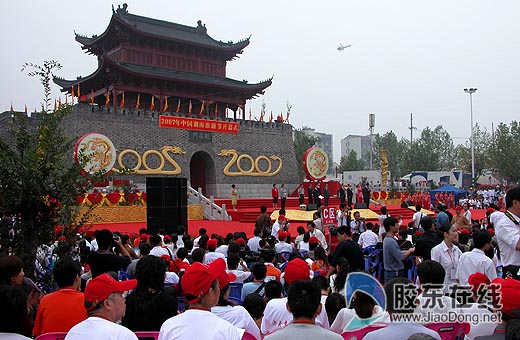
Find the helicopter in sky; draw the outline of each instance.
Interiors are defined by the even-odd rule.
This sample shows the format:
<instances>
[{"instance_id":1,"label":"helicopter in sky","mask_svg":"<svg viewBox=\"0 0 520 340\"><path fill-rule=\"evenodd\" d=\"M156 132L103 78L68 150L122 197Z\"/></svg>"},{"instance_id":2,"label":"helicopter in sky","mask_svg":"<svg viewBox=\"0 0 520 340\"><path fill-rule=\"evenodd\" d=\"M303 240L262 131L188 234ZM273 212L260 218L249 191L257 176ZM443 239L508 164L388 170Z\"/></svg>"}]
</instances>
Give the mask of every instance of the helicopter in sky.
<instances>
[{"instance_id":1,"label":"helicopter in sky","mask_svg":"<svg viewBox=\"0 0 520 340\"><path fill-rule=\"evenodd\" d=\"M337 49L338 51L342 51L347 48L351 47L351 44L345 45L344 47L341 43L340 45Z\"/></svg>"}]
</instances>

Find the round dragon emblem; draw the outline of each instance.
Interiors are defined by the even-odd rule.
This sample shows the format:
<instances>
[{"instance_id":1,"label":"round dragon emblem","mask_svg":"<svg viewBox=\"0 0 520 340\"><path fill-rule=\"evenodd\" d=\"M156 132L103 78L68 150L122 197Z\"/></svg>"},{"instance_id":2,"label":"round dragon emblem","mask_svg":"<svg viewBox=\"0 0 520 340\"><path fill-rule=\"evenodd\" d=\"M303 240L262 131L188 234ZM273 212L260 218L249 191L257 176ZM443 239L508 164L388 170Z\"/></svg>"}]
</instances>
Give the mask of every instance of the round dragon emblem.
<instances>
[{"instance_id":1,"label":"round dragon emblem","mask_svg":"<svg viewBox=\"0 0 520 340\"><path fill-rule=\"evenodd\" d=\"M110 139L105 135L98 133L88 133L81 137L77 142L74 149L74 159L76 163L83 167L84 171L89 174L101 173L104 174L110 172L114 165L116 160L116 148Z\"/></svg>"},{"instance_id":2,"label":"round dragon emblem","mask_svg":"<svg viewBox=\"0 0 520 340\"><path fill-rule=\"evenodd\" d=\"M303 157L303 167L305 172L310 180L321 180L325 178L329 167L329 162L327 154L319 147L314 146L308 149L305 153Z\"/></svg>"}]
</instances>

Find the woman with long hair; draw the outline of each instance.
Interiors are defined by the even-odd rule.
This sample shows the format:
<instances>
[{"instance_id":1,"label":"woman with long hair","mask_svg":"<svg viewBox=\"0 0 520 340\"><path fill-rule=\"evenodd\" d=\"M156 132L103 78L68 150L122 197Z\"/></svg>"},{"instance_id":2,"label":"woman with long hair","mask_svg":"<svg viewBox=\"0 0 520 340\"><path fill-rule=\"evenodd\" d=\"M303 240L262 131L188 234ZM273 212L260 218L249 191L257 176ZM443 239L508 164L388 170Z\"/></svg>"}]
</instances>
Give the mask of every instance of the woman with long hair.
<instances>
[{"instance_id":1,"label":"woman with long hair","mask_svg":"<svg viewBox=\"0 0 520 340\"><path fill-rule=\"evenodd\" d=\"M166 269L166 265L163 259L153 256L145 256L139 260L136 266L136 272L135 276L138 282L136 289L126 298L126 313L122 320L122 325L133 331L159 331L162 324L171 317L177 315L177 301L175 292L172 287L164 288Z\"/></svg>"},{"instance_id":2,"label":"woman with long hair","mask_svg":"<svg viewBox=\"0 0 520 340\"><path fill-rule=\"evenodd\" d=\"M242 329L254 336L257 340L261 340L260 331L257 325L247 310L241 306L235 306L229 299L230 288L229 284L236 279L235 275L224 272L218 279L221 289L218 304L211 308L211 312L221 318L229 322L235 326ZM214 261L222 261L224 260L218 259Z\"/></svg>"},{"instance_id":3,"label":"woman with long hair","mask_svg":"<svg viewBox=\"0 0 520 340\"><path fill-rule=\"evenodd\" d=\"M328 273L329 267L330 267L326 253L324 249L320 246L318 246L314 251L314 260L311 267L311 270L316 271L325 272L325 274Z\"/></svg>"},{"instance_id":4,"label":"woman with long hair","mask_svg":"<svg viewBox=\"0 0 520 340\"><path fill-rule=\"evenodd\" d=\"M336 262L336 274L330 275L330 286L332 292L341 294L341 295L345 296L345 287L346 279L348 275L349 271L349 265L347 259L341 256Z\"/></svg>"}]
</instances>

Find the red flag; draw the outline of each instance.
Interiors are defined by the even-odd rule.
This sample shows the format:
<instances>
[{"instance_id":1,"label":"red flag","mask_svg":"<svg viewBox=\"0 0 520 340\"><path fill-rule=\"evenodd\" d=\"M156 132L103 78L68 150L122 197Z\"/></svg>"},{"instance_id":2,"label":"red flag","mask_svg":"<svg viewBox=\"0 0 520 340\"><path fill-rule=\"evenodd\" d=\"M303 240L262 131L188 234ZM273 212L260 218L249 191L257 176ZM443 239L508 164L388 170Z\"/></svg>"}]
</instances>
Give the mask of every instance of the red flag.
<instances>
[{"instance_id":1,"label":"red flag","mask_svg":"<svg viewBox=\"0 0 520 340\"><path fill-rule=\"evenodd\" d=\"M72 86L71 91L71 96L74 98L75 97L74 86Z\"/></svg>"},{"instance_id":2,"label":"red flag","mask_svg":"<svg viewBox=\"0 0 520 340\"><path fill-rule=\"evenodd\" d=\"M263 110L261 112L259 121L262 121L263 123L264 119L265 113Z\"/></svg>"},{"instance_id":3,"label":"red flag","mask_svg":"<svg viewBox=\"0 0 520 340\"><path fill-rule=\"evenodd\" d=\"M289 120L290 112L288 112L287 111L286 116L285 122L288 123L289 123Z\"/></svg>"},{"instance_id":4,"label":"red flag","mask_svg":"<svg viewBox=\"0 0 520 340\"><path fill-rule=\"evenodd\" d=\"M81 96L80 91L80 84L78 84L77 93L78 101L80 97Z\"/></svg>"},{"instance_id":5,"label":"red flag","mask_svg":"<svg viewBox=\"0 0 520 340\"><path fill-rule=\"evenodd\" d=\"M54 105L54 111L57 111L57 101L55 98Z\"/></svg>"},{"instance_id":6,"label":"red flag","mask_svg":"<svg viewBox=\"0 0 520 340\"><path fill-rule=\"evenodd\" d=\"M106 90L108 91L105 93L106 100L105 101L105 106L108 106L110 103L110 91Z\"/></svg>"},{"instance_id":7,"label":"red flag","mask_svg":"<svg viewBox=\"0 0 520 340\"><path fill-rule=\"evenodd\" d=\"M58 98L58 109L61 109L61 98Z\"/></svg>"},{"instance_id":8,"label":"red flag","mask_svg":"<svg viewBox=\"0 0 520 340\"><path fill-rule=\"evenodd\" d=\"M273 114L271 110L270 119L269 117L269 122L273 122Z\"/></svg>"},{"instance_id":9,"label":"red flag","mask_svg":"<svg viewBox=\"0 0 520 340\"><path fill-rule=\"evenodd\" d=\"M192 103L190 99L189 103L188 112L190 116L192 113Z\"/></svg>"},{"instance_id":10,"label":"red flag","mask_svg":"<svg viewBox=\"0 0 520 340\"><path fill-rule=\"evenodd\" d=\"M154 99L154 95L152 95L150 109L152 112L155 108Z\"/></svg>"},{"instance_id":11,"label":"red flag","mask_svg":"<svg viewBox=\"0 0 520 340\"><path fill-rule=\"evenodd\" d=\"M199 116L203 114L204 112L205 101L202 101L202 104L199 112Z\"/></svg>"},{"instance_id":12,"label":"red flag","mask_svg":"<svg viewBox=\"0 0 520 340\"><path fill-rule=\"evenodd\" d=\"M123 91L122 96L122 98L120 103L119 104L119 108L124 108L125 104L125 94Z\"/></svg>"},{"instance_id":13,"label":"red flag","mask_svg":"<svg viewBox=\"0 0 520 340\"><path fill-rule=\"evenodd\" d=\"M136 105L136 107L134 108L139 109L140 107L140 94L138 94Z\"/></svg>"},{"instance_id":14,"label":"red flag","mask_svg":"<svg viewBox=\"0 0 520 340\"><path fill-rule=\"evenodd\" d=\"M168 105L168 97L165 96L165 103L163 108L163 112L166 112L167 111L169 106Z\"/></svg>"},{"instance_id":15,"label":"red flag","mask_svg":"<svg viewBox=\"0 0 520 340\"><path fill-rule=\"evenodd\" d=\"M180 106L181 104L180 99L179 97L177 107L175 112L178 113L180 110Z\"/></svg>"},{"instance_id":16,"label":"red flag","mask_svg":"<svg viewBox=\"0 0 520 340\"><path fill-rule=\"evenodd\" d=\"M214 116L217 117L218 115L218 103L216 103L215 107Z\"/></svg>"},{"instance_id":17,"label":"red flag","mask_svg":"<svg viewBox=\"0 0 520 340\"><path fill-rule=\"evenodd\" d=\"M91 104L94 104L94 93L93 89L91 89L90 94L90 100Z\"/></svg>"}]
</instances>

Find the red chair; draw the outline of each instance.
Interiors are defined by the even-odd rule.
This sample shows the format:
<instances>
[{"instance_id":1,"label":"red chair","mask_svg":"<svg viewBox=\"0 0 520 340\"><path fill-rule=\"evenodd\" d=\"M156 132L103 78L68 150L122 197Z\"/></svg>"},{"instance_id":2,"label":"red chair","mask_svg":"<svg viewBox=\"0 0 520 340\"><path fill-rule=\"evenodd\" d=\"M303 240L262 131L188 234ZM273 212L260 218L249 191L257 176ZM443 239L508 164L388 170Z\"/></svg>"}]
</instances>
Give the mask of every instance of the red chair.
<instances>
[{"instance_id":1,"label":"red chair","mask_svg":"<svg viewBox=\"0 0 520 340\"><path fill-rule=\"evenodd\" d=\"M65 332L52 332L48 333L42 334L36 337L35 340L63 340L65 337L67 333Z\"/></svg>"},{"instance_id":2,"label":"red chair","mask_svg":"<svg viewBox=\"0 0 520 340\"><path fill-rule=\"evenodd\" d=\"M341 334L342 338L346 340L360 340L368 333L385 327L387 326L369 326L350 331L346 331Z\"/></svg>"},{"instance_id":3,"label":"red chair","mask_svg":"<svg viewBox=\"0 0 520 340\"><path fill-rule=\"evenodd\" d=\"M159 332L157 331L137 331L133 333L137 336L138 339L153 339L157 340L159 336Z\"/></svg>"},{"instance_id":4,"label":"red chair","mask_svg":"<svg viewBox=\"0 0 520 340\"><path fill-rule=\"evenodd\" d=\"M423 325L426 327L438 333L442 340L454 340L457 338L464 338L464 335L468 334L470 330L470 324L466 322L464 323L434 323Z\"/></svg>"}]
</instances>

